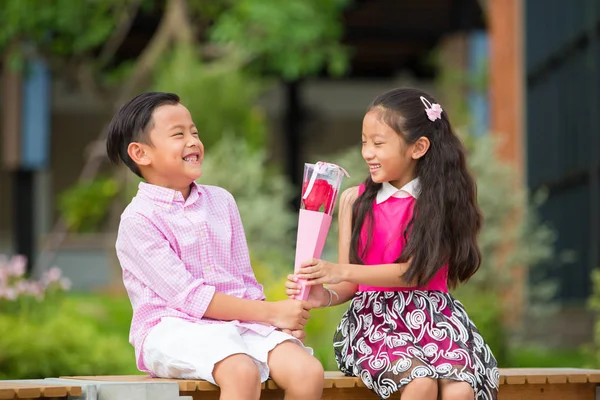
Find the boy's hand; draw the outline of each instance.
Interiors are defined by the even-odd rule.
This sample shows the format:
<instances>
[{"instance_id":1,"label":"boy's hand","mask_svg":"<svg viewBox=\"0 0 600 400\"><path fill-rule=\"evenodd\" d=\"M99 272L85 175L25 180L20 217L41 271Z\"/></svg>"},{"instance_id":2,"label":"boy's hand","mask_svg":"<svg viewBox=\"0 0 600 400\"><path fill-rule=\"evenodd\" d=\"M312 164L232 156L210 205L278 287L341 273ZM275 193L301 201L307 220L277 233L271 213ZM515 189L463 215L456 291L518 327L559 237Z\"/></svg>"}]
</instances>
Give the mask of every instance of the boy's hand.
<instances>
[{"instance_id":1,"label":"boy's hand","mask_svg":"<svg viewBox=\"0 0 600 400\"><path fill-rule=\"evenodd\" d=\"M303 344L306 337L306 333L303 329L295 330L283 329L282 332L283 332L294 337L298 339L299 339Z\"/></svg>"},{"instance_id":2,"label":"boy's hand","mask_svg":"<svg viewBox=\"0 0 600 400\"><path fill-rule=\"evenodd\" d=\"M324 307L329 303L329 298L330 294L324 289L323 285L317 285L310 287L310 289L307 301L310 303L313 308L317 308ZM294 299L296 295L300 293L301 286L296 275L291 274L287 276L287 280L285 284L286 289L286 293L290 299Z\"/></svg>"},{"instance_id":3,"label":"boy's hand","mask_svg":"<svg viewBox=\"0 0 600 400\"><path fill-rule=\"evenodd\" d=\"M271 312L270 323L276 327L281 329L298 330L303 328L306 324L310 315L309 310L313 307L306 301L293 300L289 299L270 303Z\"/></svg>"}]
</instances>

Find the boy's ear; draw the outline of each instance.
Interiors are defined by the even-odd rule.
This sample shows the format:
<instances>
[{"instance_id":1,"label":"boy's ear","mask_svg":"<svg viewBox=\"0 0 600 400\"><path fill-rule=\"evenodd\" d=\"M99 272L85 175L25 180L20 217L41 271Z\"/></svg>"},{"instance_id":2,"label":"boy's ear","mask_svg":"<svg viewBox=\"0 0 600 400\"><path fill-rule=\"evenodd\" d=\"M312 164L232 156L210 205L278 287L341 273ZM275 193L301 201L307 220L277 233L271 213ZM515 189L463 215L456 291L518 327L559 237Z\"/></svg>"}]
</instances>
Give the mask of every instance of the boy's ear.
<instances>
[{"instance_id":1,"label":"boy's ear","mask_svg":"<svg viewBox=\"0 0 600 400\"><path fill-rule=\"evenodd\" d=\"M412 153L411 155L414 160L418 159L424 156L427 152L430 146L430 142L428 138L426 137L420 137L413 145Z\"/></svg>"},{"instance_id":2,"label":"boy's ear","mask_svg":"<svg viewBox=\"0 0 600 400\"><path fill-rule=\"evenodd\" d=\"M127 151L129 156L137 165L141 165L146 166L150 164L150 159L148 156L144 145L137 142L133 142L129 144Z\"/></svg>"}]
</instances>

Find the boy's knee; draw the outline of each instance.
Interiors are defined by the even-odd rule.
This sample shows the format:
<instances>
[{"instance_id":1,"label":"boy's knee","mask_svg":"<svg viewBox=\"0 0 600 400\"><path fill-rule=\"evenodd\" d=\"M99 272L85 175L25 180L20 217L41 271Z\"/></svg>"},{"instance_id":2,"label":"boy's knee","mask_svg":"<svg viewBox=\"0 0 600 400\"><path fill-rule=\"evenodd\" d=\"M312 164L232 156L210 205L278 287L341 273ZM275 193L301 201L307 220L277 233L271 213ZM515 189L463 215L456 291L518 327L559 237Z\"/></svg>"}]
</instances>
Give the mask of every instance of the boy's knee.
<instances>
[{"instance_id":1,"label":"boy's knee","mask_svg":"<svg viewBox=\"0 0 600 400\"><path fill-rule=\"evenodd\" d=\"M308 391L312 391L323 388L324 378L324 369L321 363L315 357L308 357L295 365L294 376L301 378L293 381L296 385L296 390L300 390L304 389Z\"/></svg>"},{"instance_id":2,"label":"boy's knee","mask_svg":"<svg viewBox=\"0 0 600 400\"><path fill-rule=\"evenodd\" d=\"M322 386L324 379L324 370L323 366L319 360L315 358L311 358L309 362L307 362L306 369L306 373L311 381L318 383Z\"/></svg>"},{"instance_id":3,"label":"boy's knee","mask_svg":"<svg viewBox=\"0 0 600 400\"><path fill-rule=\"evenodd\" d=\"M260 388L261 380L259 368L250 357L244 354L237 354L226 358L215 365L213 372L213 376L216 382L221 388L226 387L232 384L239 388L243 388L246 390Z\"/></svg>"}]
</instances>

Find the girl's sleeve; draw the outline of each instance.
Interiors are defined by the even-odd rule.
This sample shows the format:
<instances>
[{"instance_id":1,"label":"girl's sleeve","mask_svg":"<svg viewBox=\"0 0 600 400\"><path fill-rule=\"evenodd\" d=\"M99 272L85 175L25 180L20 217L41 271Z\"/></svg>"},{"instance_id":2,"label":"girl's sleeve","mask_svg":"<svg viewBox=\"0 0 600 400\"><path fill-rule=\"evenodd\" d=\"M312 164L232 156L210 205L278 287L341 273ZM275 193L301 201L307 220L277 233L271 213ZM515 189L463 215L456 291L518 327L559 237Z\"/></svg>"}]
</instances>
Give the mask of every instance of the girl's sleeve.
<instances>
[{"instance_id":1,"label":"girl's sleeve","mask_svg":"<svg viewBox=\"0 0 600 400\"><path fill-rule=\"evenodd\" d=\"M144 217L131 217L121 220L116 245L117 256L124 271L130 274L166 302L167 306L194 317L202 318L214 295L215 287L206 284L203 279L195 279L187 270L184 264L171 247L167 239L151 221ZM147 296L144 290L138 289L143 293L133 293L134 296Z\"/></svg>"},{"instance_id":2,"label":"girl's sleeve","mask_svg":"<svg viewBox=\"0 0 600 400\"><path fill-rule=\"evenodd\" d=\"M232 234L231 251L231 257L234 269L239 270L243 278L246 288L246 293L249 299L256 300L265 300L263 286L257 281L251 266L250 258L245 233L239 211L233 196L229 193L229 211Z\"/></svg>"}]
</instances>

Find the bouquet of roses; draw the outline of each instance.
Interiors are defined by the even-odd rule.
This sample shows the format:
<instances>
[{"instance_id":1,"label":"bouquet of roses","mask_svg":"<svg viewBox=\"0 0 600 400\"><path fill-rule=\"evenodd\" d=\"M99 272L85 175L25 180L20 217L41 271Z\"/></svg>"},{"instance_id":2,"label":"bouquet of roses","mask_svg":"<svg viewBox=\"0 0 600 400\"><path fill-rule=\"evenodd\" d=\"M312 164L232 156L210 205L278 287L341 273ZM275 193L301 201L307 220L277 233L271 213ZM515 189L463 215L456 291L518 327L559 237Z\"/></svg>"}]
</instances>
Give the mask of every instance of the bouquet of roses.
<instances>
[{"instance_id":1,"label":"bouquet of roses","mask_svg":"<svg viewBox=\"0 0 600 400\"><path fill-rule=\"evenodd\" d=\"M333 212L344 176L348 176L347 172L342 168L334 164L321 162L314 164L305 164L302 191L302 198L299 215L295 262L295 274L304 262L312 258L320 258L332 219ZM309 293L309 287L300 282L302 286L301 293L295 297L306 301Z\"/></svg>"}]
</instances>

